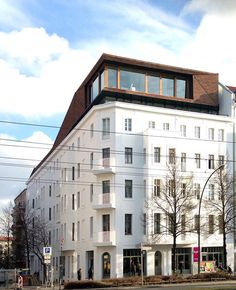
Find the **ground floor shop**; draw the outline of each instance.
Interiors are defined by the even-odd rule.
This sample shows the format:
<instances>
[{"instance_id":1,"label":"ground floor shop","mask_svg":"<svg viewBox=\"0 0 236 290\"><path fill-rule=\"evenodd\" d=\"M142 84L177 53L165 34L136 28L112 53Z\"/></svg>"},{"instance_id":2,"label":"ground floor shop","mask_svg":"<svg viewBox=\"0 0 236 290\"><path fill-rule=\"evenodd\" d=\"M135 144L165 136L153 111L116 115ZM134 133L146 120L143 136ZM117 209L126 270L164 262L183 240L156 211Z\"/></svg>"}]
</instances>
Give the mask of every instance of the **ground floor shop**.
<instances>
[{"instance_id":1,"label":"ground floor shop","mask_svg":"<svg viewBox=\"0 0 236 290\"><path fill-rule=\"evenodd\" d=\"M64 280L78 280L77 272L81 268L82 279L104 279L142 275L146 276L157 275L171 275L173 271L174 259L172 246L163 245L154 245L149 247L139 248L100 247L87 251L72 251L62 252L62 256L52 258L52 262L49 266L49 272L53 274L53 280L58 281L60 276ZM178 273L189 274L193 274L197 273L198 265L198 261L196 253L196 247L192 247L178 247L176 250L175 260L176 270ZM223 247L202 247L200 255L201 267L201 271L209 271L213 262L217 266L223 263ZM31 268L31 272L42 272L39 262L33 261Z\"/></svg>"}]
</instances>

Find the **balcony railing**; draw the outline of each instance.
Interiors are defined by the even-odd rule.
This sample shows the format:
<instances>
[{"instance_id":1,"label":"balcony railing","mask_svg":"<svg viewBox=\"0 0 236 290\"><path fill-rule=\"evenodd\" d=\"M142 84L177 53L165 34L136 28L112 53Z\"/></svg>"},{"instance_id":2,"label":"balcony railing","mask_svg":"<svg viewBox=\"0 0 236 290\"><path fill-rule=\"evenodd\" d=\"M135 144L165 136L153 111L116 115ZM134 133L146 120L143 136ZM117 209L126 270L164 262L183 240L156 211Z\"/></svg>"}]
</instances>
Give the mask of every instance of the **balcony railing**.
<instances>
[{"instance_id":1,"label":"balcony railing","mask_svg":"<svg viewBox=\"0 0 236 290\"><path fill-rule=\"evenodd\" d=\"M102 232L98 232L97 239L94 240L94 244L97 246L115 246L116 242L116 235L115 231L100 231Z\"/></svg>"},{"instance_id":2,"label":"balcony railing","mask_svg":"<svg viewBox=\"0 0 236 290\"><path fill-rule=\"evenodd\" d=\"M102 158L100 159L94 160L93 168L92 171L95 175L104 174L115 173L115 159L113 158Z\"/></svg>"},{"instance_id":3,"label":"balcony railing","mask_svg":"<svg viewBox=\"0 0 236 290\"><path fill-rule=\"evenodd\" d=\"M114 208L115 208L115 194L113 193L106 193L104 194L99 194L94 196L93 208L96 209Z\"/></svg>"}]
</instances>

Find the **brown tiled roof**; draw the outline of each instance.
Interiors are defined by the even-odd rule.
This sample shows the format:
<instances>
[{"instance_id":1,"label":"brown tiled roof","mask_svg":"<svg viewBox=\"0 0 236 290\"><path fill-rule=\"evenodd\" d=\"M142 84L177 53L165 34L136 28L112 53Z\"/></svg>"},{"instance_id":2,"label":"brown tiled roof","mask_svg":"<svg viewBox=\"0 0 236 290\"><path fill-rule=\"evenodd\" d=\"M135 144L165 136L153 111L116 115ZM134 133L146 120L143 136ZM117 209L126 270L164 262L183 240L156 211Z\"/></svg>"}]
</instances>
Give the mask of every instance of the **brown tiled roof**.
<instances>
[{"instance_id":1,"label":"brown tiled roof","mask_svg":"<svg viewBox=\"0 0 236 290\"><path fill-rule=\"evenodd\" d=\"M141 69L143 68L151 70L159 70L165 72L172 72L185 75L194 76L193 81L194 85L194 89L193 94L197 96L194 101L197 103L201 103L206 104L212 106L218 106L217 94L216 89L216 83L218 83L218 74L196 70L166 65L145 61L112 55L104 53L99 59L73 96L71 103L68 109L52 148L48 154L44 158L34 169L31 175L35 172L46 159L58 146L75 126L78 122L83 114L88 110L88 106L86 106L86 98L85 94L86 84L91 81L97 71L104 63L111 64L116 64L130 66Z\"/></svg>"}]
</instances>

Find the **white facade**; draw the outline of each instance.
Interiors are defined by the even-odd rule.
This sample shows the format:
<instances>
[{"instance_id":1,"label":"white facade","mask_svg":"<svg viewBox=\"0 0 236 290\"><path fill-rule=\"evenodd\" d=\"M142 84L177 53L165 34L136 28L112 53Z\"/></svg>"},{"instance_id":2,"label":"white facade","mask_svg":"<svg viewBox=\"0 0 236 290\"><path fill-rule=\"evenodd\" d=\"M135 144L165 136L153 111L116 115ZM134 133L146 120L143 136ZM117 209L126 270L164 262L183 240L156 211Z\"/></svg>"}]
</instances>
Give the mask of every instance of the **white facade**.
<instances>
[{"instance_id":1,"label":"white facade","mask_svg":"<svg viewBox=\"0 0 236 290\"><path fill-rule=\"evenodd\" d=\"M110 270L110 277L122 277L126 275L132 258L140 262L140 243L146 244L149 240L148 235L144 235L143 222L143 217L146 199L152 196L154 179L158 178L163 179L167 171L166 167L170 148L175 148L177 158L186 153L186 162L185 175L193 174L193 183L200 184L201 190L206 180L213 170L209 168L209 155L214 155L215 163L219 155L224 156L228 160L233 160L233 119L229 116L223 116L119 102L112 102L94 106L91 109L57 148L29 179L27 191L28 210L33 211L47 222L50 234L53 253L52 265L54 269L54 280L58 279L59 273L59 262L60 256L64 256L64 280L70 280L77 279L77 270L82 267L82 278L87 278L88 268L92 265L94 269L94 279L103 279ZM166 236L157 245L152 244L145 253L145 275L164 274L171 274L171 253L172 243L171 236ZM193 248L197 246L197 234L191 234L177 239L178 248L188 248L189 272L196 272L196 266L193 262ZM201 247L222 247L222 235L216 233L212 235L201 235ZM228 263L233 265L233 240L228 239L227 243L228 251ZM31 256L31 273L41 271L40 265L36 258ZM154 147L160 148L160 162L154 162ZM133 188L125 197L125 181ZM200 154L200 168L196 167L195 154ZM131 227L127 226L125 235L125 219L131 222ZM209 192L207 186L203 197L207 198ZM208 216L203 207L202 214L206 220ZM152 232L153 228L147 228L147 234ZM106 261L108 270L104 270ZM132 150L132 156L128 154Z\"/></svg>"}]
</instances>

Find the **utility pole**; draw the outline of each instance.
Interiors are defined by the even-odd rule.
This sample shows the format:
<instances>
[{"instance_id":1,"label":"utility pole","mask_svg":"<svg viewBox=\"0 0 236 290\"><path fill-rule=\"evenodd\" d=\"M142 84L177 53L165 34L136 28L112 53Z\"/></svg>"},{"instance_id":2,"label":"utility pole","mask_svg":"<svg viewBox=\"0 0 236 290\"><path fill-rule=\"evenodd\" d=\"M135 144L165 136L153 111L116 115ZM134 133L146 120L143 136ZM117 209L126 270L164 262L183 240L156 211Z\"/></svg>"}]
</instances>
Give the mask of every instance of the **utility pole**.
<instances>
[{"instance_id":1,"label":"utility pole","mask_svg":"<svg viewBox=\"0 0 236 290\"><path fill-rule=\"evenodd\" d=\"M204 192L205 189L208 182L214 173L220 169L225 166L226 163L224 163L217 167L210 175L207 179L202 190L201 195L199 201L198 218L198 249L198 274L200 274L200 269L201 255L201 251L200 246L201 248L200 240L200 236L201 232L200 231L201 225L200 221L201 207L202 200Z\"/></svg>"}]
</instances>

